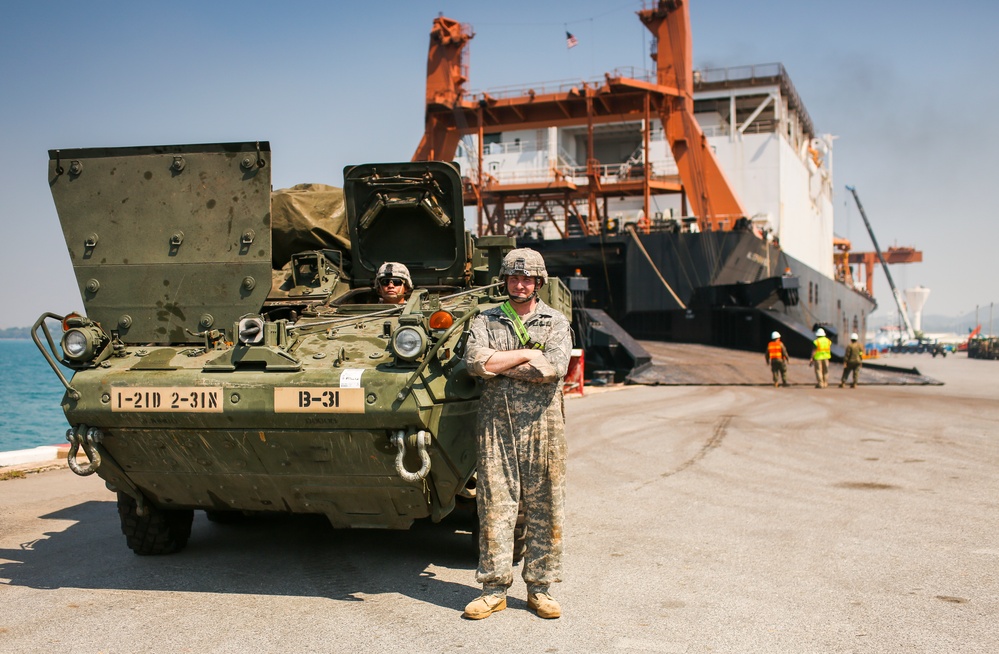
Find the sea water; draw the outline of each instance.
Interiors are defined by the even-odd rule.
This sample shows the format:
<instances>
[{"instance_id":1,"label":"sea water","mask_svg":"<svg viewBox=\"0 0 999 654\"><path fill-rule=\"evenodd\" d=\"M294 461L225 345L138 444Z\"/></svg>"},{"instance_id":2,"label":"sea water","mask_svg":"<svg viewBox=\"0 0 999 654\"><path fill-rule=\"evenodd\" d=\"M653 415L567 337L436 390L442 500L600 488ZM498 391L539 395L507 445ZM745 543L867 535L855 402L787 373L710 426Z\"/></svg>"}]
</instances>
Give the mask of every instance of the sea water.
<instances>
[{"instance_id":1,"label":"sea water","mask_svg":"<svg viewBox=\"0 0 999 654\"><path fill-rule=\"evenodd\" d=\"M69 426L60 405L65 389L32 340L0 339L0 451L21 450L43 445L57 445L65 442L65 434ZM72 372L67 369L62 369L64 376L69 377Z\"/></svg>"}]
</instances>

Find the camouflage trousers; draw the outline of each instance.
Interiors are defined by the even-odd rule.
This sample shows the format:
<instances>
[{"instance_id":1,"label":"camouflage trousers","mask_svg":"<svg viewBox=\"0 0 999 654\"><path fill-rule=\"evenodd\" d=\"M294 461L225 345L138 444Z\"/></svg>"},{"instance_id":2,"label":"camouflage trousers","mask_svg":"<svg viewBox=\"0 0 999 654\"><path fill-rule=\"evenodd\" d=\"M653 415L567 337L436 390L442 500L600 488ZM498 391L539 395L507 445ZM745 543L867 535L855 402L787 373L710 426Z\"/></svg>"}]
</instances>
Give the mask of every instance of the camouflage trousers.
<instances>
[{"instance_id":1,"label":"camouflage trousers","mask_svg":"<svg viewBox=\"0 0 999 654\"><path fill-rule=\"evenodd\" d=\"M772 373L773 382L776 384L780 380L785 385L787 385L787 363L782 359L771 359L770 362Z\"/></svg>"},{"instance_id":2,"label":"camouflage trousers","mask_svg":"<svg viewBox=\"0 0 999 654\"><path fill-rule=\"evenodd\" d=\"M862 364L858 362L852 363L847 362L844 367L841 379L841 384L845 384L850 374L852 373L853 377L852 383L855 387L858 383L860 370Z\"/></svg>"},{"instance_id":3,"label":"camouflage trousers","mask_svg":"<svg viewBox=\"0 0 999 654\"><path fill-rule=\"evenodd\" d=\"M504 594L513 582L513 544L519 504L523 506L526 520L526 552L524 557L522 575L529 589L545 592L550 584L561 581L563 538L566 455L562 396L559 392L541 412L517 410L508 405L506 394L484 399L479 416L477 502L480 526L479 539L480 556L476 579L488 593Z\"/></svg>"}]
</instances>

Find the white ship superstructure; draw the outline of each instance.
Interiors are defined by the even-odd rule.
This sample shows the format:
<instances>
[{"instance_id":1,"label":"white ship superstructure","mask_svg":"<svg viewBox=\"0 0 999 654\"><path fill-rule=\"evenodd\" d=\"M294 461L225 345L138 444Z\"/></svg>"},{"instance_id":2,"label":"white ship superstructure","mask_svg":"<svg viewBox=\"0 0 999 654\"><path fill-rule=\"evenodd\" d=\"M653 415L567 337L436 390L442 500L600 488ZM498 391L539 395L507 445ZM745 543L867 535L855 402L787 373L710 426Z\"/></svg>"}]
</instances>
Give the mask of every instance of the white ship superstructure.
<instances>
[{"instance_id":1,"label":"white ship superstructure","mask_svg":"<svg viewBox=\"0 0 999 654\"><path fill-rule=\"evenodd\" d=\"M752 224L795 258L827 277L833 277L832 135L816 135L810 118L782 64L695 71L694 109L696 118L734 192L741 199ZM643 137L644 121L609 122L593 125L593 154L588 153L588 126L554 126L482 134L482 178L499 183L544 188L559 183L579 188L589 184L587 161L596 166L601 184L625 184L642 179L644 165L650 165L650 178L669 191L652 196L649 220L654 223L676 218L684 228L698 229L694 220L689 219L686 198L680 191L678 168L658 118L651 118L647 150ZM589 207L579 201L533 211L530 202L510 203L504 209L517 234L539 233L545 238L560 237L559 226L566 224L564 211L575 211L585 218ZM621 226L643 219L643 198L633 195L607 198L599 213ZM470 177L477 177L479 138L474 134L464 136L455 158ZM572 87L571 83L532 86L538 94L564 92ZM487 92L490 98L503 98L504 90Z\"/></svg>"}]
</instances>

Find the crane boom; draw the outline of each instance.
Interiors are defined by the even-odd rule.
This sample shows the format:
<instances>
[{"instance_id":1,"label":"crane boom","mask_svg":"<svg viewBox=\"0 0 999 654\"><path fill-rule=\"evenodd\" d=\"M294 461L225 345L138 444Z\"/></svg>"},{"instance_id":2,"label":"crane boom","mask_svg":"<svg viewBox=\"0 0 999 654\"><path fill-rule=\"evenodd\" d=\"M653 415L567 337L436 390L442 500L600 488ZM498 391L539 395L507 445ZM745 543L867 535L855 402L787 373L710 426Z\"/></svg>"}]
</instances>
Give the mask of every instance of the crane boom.
<instances>
[{"instance_id":1,"label":"crane boom","mask_svg":"<svg viewBox=\"0 0 999 654\"><path fill-rule=\"evenodd\" d=\"M905 304L898 290L893 281L888 265L880 248L856 190L854 186L845 186L851 192L857 205L859 211L873 244L878 258L883 268L904 324L906 332L906 337L909 339L915 338L915 333L908 316Z\"/></svg>"}]
</instances>

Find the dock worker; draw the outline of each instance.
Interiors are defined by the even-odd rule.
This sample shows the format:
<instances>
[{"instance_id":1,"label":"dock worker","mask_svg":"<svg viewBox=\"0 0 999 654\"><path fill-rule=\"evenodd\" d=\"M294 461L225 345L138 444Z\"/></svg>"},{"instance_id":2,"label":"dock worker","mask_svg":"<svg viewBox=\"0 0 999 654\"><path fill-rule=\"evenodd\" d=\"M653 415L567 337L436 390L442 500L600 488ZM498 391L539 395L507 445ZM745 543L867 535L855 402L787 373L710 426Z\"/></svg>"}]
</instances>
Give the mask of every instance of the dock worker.
<instances>
[{"instance_id":1,"label":"dock worker","mask_svg":"<svg viewBox=\"0 0 999 654\"><path fill-rule=\"evenodd\" d=\"M789 359L787 349L781 340L781 336L779 332L773 331L771 335L771 340L768 344L766 354L766 361L770 364L774 386L778 387L779 385L788 386L787 377L787 371Z\"/></svg>"},{"instance_id":2,"label":"dock worker","mask_svg":"<svg viewBox=\"0 0 999 654\"><path fill-rule=\"evenodd\" d=\"M413 287L412 279L407 267L401 263L395 262L385 262L378 269L375 280L375 288L381 303L390 304L404 304Z\"/></svg>"},{"instance_id":3,"label":"dock worker","mask_svg":"<svg viewBox=\"0 0 999 654\"><path fill-rule=\"evenodd\" d=\"M851 388L856 388L858 384L859 374L863 360L863 347L858 343L859 337L857 333L851 333L851 343L847 345L844 357L844 367L839 387L844 388L848 377L852 373L852 379Z\"/></svg>"},{"instance_id":4,"label":"dock worker","mask_svg":"<svg viewBox=\"0 0 999 654\"><path fill-rule=\"evenodd\" d=\"M827 388L828 367L831 356L831 340L827 338L824 329L820 328L815 331L816 338L813 342L812 363L815 370L816 380L816 388Z\"/></svg>"},{"instance_id":5,"label":"dock worker","mask_svg":"<svg viewBox=\"0 0 999 654\"><path fill-rule=\"evenodd\" d=\"M567 373L573 341L567 317L541 300L537 292L549 281L543 257L532 248L512 249L502 260L499 277L510 298L500 306L485 310L472 320L465 358L470 373L484 380L477 418L478 459L476 489L479 524L479 562L475 578L482 586L481 595L466 606L463 617L479 620L506 608L506 597L513 580L514 533L520 504L526 519L526 546L522 574L527 586L527 607L542 618L559 618L562 607L551 595L550 586L561 580L566 459L567 451L564 424L563 378Z\"/></svg>"}]
</instances>

